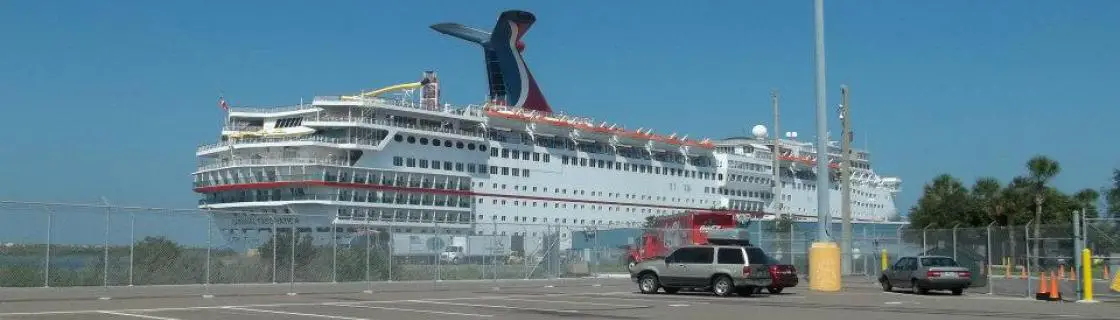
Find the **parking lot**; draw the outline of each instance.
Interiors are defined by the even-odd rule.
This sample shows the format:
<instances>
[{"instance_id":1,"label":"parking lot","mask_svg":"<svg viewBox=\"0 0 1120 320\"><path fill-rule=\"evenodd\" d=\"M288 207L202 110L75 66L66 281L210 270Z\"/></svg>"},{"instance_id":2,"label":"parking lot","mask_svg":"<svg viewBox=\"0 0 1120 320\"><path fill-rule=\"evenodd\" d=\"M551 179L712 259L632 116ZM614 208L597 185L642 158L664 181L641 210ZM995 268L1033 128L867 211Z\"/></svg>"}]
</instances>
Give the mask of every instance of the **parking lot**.
<instances>
[{"instance_id":1,"label":"parking lot","mask_svg":"<svg viewBox=\"0 0 1120 320\"><path fill-rule=\"evenodd\" d=\"M722 298L700 293L642 295L627 279L578 280L507 283L476 282L472 283L378 286L370 293L313 292L290 295L282 293L227 294L210 297L148 295L105 299L29 299L0 302L0 320L128 319L196 320L205 319L495 319L656 319L709 318L768 318L849 320L874 318L951 319L1114 319L1120 305L1109 303L1088 304L1040 302L1017 298L971 293L961 296L934 294L927 296L882 292L872 283L850 283L841 293L815 293L802 286L783 294Z\"/></svg>"}]
</instances>

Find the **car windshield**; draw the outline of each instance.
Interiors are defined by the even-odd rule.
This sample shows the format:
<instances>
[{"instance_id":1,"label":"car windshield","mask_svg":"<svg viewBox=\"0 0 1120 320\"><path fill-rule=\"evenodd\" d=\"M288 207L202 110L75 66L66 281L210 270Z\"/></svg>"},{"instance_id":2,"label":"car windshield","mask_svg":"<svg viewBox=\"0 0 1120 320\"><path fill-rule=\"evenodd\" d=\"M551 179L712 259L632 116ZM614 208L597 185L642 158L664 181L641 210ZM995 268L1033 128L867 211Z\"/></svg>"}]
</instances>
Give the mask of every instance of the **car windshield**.
<instances>
[{"instance_id":1,"label":"car windshield","mask_svg":"<svg viewBox=\"0 0 1120 320\"><path fill-rule=\"evenodd\" d=\"M921 259L921 265L928 267L957 267L958 265L952 258L944 257L926 257Z\"/></svg>"}]
</instances>

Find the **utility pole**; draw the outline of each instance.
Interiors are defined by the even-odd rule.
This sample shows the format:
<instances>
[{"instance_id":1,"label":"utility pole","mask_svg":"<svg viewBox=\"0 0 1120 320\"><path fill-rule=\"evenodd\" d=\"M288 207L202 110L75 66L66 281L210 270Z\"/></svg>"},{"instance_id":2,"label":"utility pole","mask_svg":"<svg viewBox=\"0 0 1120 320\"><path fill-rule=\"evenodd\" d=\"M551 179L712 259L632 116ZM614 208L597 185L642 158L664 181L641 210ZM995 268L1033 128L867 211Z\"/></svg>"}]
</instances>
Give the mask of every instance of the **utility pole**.
<instances>
[{"instance_id":1,"label":"utility pole","mask_svg":"<svg viewBox=\"0 0 1120 320\"><path fill-rule=\"evenodd\" d=\"M781 152L781 133L779 123L780 122L779 103L779 94L777 89L771 90L771 95L774 119L773 126L773 174L772 188L774 197L773 200L776 205L777 216L781 217L784 206L782 200L780 166L780 161L779 157Z\"/></svg>"},{"instance_id":2,"label":"utility pole","mask_svg":"<svg viewBox=\"0 0 1120 320\"><path fill-rule=\"evenodd\" d=\"M840 246L841 250L842 274L847 275L851 274L852 262L852 240L851 207L850 195L851 191L851 161L850 157L851 153L852 132L850 126L850 107L848 97L849 88L845 85L841 85L841 93L840 118L842 127L841 162L839 170L841 183L841 241Z\"/></svg>"},{"instance_id":3,"label":"utility pole","mask_svg":"<svg viewBox=\"0 0 1120 320\"><path fill-rule=\"evenodd\" d=\"M825 69L823 0L815 0L815 22L815 50L816 72L815 82L816 86L816 112L817 132L816 153L818 158L816 183L817 189L817 201L818 229L816 242L832 242L829 233L831 226L830 199L830 178L828 174L828 132L827 121Z\"/></svg>"}]
</instances>

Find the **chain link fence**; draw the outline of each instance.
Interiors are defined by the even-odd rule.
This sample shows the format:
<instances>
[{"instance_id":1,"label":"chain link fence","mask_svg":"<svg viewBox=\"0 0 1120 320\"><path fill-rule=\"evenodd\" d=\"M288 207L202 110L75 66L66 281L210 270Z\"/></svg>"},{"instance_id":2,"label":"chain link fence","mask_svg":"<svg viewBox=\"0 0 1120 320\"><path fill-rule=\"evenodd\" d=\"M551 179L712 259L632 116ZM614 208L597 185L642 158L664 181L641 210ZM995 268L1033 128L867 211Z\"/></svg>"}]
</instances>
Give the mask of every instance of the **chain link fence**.
<instances>
[{"instance_id":1,"label":"chain link fence","mask_svg":"<svg viewBox=\"0 0 1120 320\"><path fill-rule=\"evenodd\" d=\"M485 235L478 224L471 230L441 227L438 223L421 229L337 221L336 217L304 214L137 208L103 205L76 205L4 202L0 204L0 288L83 288L82 294L105 297L126 293L143 294L150 288L176 288L178 293L204 295L253 292L343 292L376 291L386 283L400 283L419 288L438 288L459 280L492 281L497 289L504 280L544 280L554 286L578 278L627 278L630 264L667 254L677 247L697 241L695 229L655 229L626 226L494 223ZM1011 226L961 227L913 229L904 224L857 224L853 224L852 251L842 253L850 262L847 283L875 286L884 264L889 265L902 256L922 254L950 256L973 271L973 292L1015 296L1034 296L1042 273L1058 275L1065 296L1075 296L1078 286L1072 266L1079 257L1071 225L1037 225ZM772 263L790 264L807 279L809 247L815 240L817 223L760 220L727 231L741 235L770 256ZM1083 230L1086 247L1093 250L1094 292L1104 299L1114 298L1115 271L1120 269L1120 220L1086 219ZM834 224L829 236L839 240L840 224Z\"/></svg>"}]
</instances>

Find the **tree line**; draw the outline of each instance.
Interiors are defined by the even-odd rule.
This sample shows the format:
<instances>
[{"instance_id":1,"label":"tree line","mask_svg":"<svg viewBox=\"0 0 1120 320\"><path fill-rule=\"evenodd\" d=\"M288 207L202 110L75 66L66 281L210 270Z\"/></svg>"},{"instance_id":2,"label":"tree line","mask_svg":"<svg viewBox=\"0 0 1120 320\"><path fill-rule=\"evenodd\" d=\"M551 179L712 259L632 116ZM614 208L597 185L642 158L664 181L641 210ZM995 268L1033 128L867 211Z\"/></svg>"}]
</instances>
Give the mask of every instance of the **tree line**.
<instances>
[{"instance_id":1,"label":"tree line","mask_svg":"<svg viewBox=\"0 0 1120 320\"><path fill-rule=\"evenodd\" d=\"M1036 155L1026 162L1022 174L1014 177L1005 183L994 177L979 177L970 186L950 174L940 174L924 185L919 200L909 211L908 217L911 229L947 229L957 226L961 228L983 228L993 223L997 226L1024 226L1030 223L1031 239L1042 239L1042 229L1051 226L1072 226L1073 212L1078 211L1088 218L1109 217L1120 217L1120 170L1113 169L1111 185L1099 191L1093 188L1084 188L1072 193L1066 193L1052 186L1052 182L1061 172L1062 167L1058 162L1044 155ZM1093 231L1100 236L1105 237L1117 230L1115 223L1096 223L1092 227L1106 229ZM1099 242L1113 246L1119 244L1107 238L1102 238ZM1059 228L1064 236L1071 236L1072 231ZM1032 255L1038 256L1038 246L1034 246ZM1104 208L1099 208L1103 192ZM1014 241L1017 237L1013 236L1009 240Z\"/></svg>"}]
</instances>

